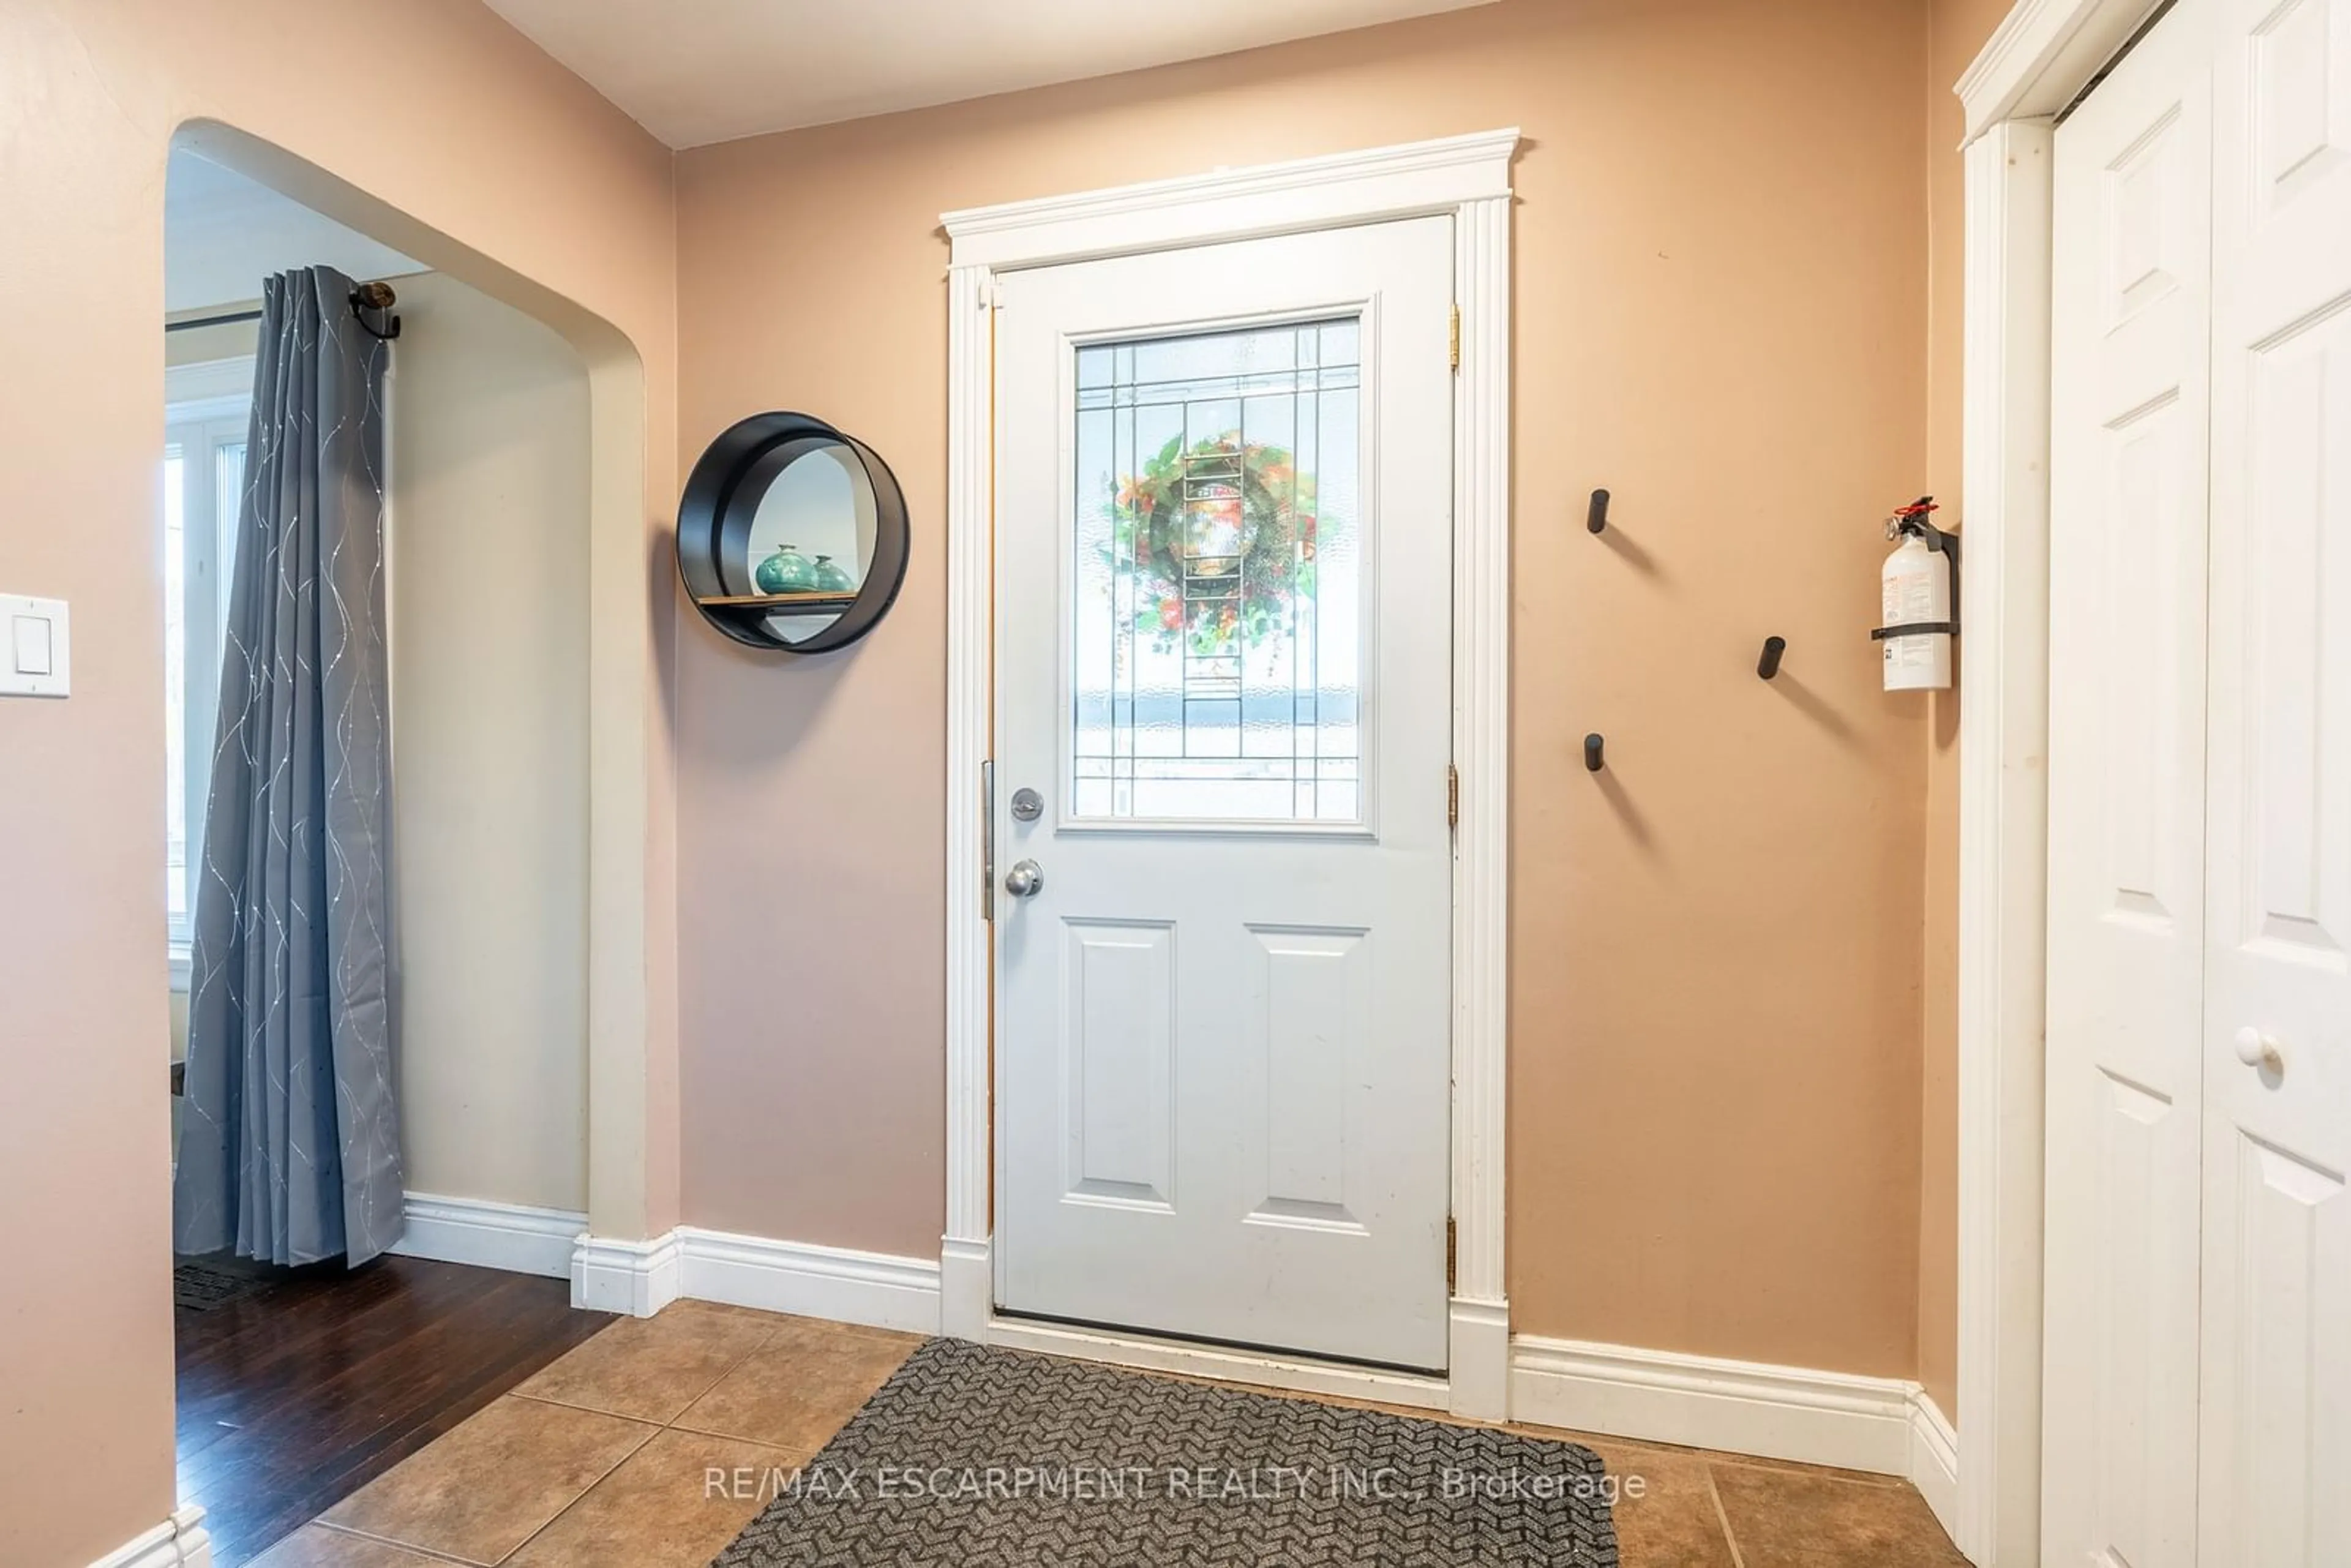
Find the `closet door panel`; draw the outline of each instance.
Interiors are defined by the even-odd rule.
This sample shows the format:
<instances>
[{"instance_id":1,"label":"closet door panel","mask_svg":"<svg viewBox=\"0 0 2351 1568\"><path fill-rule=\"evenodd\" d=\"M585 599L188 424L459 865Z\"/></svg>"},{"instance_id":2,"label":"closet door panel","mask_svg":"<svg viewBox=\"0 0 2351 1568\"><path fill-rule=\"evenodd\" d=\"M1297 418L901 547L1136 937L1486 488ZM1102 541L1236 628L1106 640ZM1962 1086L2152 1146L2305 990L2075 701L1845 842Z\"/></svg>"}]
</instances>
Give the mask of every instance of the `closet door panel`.
<instances>
[{"instance_id":1,"label":"closet door panel","mask_svg":"<svg viewBox=\"0 0 2351 1568\"><path fill-rule=\"evenodd\" d=\"M2345 1178L2351 1170L2351 0L2228 0L2215 76L2214 331L2205 1124L2201 1534L2205 1563L2321 1568L2351 1558L2351 1207Z\"/></svg>"},{"instance_id":2,"label":"closet door panel","mask_svg":"<svg viewBox=\"0 0 2351 1568\"><path fill-rule=\"evenodd\" d=\"M2043 1562L2090 1568L2189 1568L2195 1558L2203 915L2210 91L2208 65L2215 0L2182 0L2056 134L2053 465L2047 1231Z\"/></svg>"}]
</instances>

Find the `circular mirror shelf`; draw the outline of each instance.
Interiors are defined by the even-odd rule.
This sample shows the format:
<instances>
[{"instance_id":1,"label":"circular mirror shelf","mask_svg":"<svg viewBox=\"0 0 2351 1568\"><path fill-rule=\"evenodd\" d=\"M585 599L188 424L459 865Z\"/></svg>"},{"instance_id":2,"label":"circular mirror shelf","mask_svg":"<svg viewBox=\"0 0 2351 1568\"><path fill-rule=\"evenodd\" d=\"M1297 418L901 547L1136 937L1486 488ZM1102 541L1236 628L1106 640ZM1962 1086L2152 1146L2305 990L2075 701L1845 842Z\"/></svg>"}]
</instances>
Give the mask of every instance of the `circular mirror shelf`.
<instances>
[{"instance_id":1,"label":"circular mirror shelf","mask_svg":"<svg viewBox=\"0 0 2351 1568\"><path fill-rule=\"evenodd\" d=\"M694 465L681 502L676 539L679 570L688 594L707 622L735 641L754 647L810 654L842 648L866 635L889 610L903 582L908 553L908 525L904 498L892 472L870 447L820 420L797 413L770 412L742 420L716 439Z\"/></svg>"}]
</instances>

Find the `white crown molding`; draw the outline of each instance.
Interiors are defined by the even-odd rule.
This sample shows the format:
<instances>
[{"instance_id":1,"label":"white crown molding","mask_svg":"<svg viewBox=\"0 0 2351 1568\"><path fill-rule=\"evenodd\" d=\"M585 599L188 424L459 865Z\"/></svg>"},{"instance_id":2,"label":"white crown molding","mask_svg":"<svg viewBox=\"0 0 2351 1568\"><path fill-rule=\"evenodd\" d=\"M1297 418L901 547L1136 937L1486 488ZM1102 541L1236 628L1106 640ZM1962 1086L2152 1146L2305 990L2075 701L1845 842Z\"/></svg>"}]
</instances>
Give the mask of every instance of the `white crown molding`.
<instances>
[{"instance_id":1,"label":"white crown molding","mask_svg":"<svg viewBox=\"0 0 2351 1568\"><path fill-rule=\"evenodd\" d=\"M412 1192L405 1195L403 1233L388 1250L400 1255L559 1279L570 1276L575 1245L589 1228L585 1213Z\"/></svg>"},{"instance_id":2,"label":"white crown molding","mask_svg":"<svg viewBox=\"0 0 2351 1568\"><path fill-rule=\"evenodd\" d=\"M1912 1471L1913 1411L1920 1391L1915 1383L1573 1341L1520 1335L1512 1350L1512 1418L1518 1421L1604 1435L1907 1477Z\"/></svg>"},{"instance_id":3,"label":"white crown molding","mask_svg":"<svg viewBox=\"0 0 2351 1568\"><path fill-rule=\"evenodd\" d=\"M1971 141L2002 120L2052 117L2066 107L2103 65L2123 47L2163 0L2019 0L1953 89L1965 107L1966 140Z\"/></svg>"},{"instance_id":4,"label":"white crown molding","mask_svg":"<svg viewBox=\"0 0 2351 1568\"><path fill-rule=\"evenodd\" d=\"M172 1517L91 1563L90 1568L212 1568L214 1558L207 1531L203 1527L204 1509L192 1505L178 1510Z\"/></svg>"},{"instance_id":5,"label":"white crown molding","mask_svg":"<svg viewBox=\"0 0 2351 1568\"><path fill-rule=\"evenodd\" d=\"M1509 171L1520 134L1513 128L1448 138L947 213L941 219L950 239L952 266L1008 269L1176 246L1186 246L1453 211L1467 202L1510 196Z\"/></svg>"},{"instance_id":6,"label":"white crown molding","mask_svg":"<svg viewBox=\"0 0 2351 1568\"><path fill-rule=\"evenodd\" d=\"M934 1261L681 1227L677 1233L681 1262L680 1294L686 1298L916 1333L937 1334L941 1325L941 1265Z\"/></svg>"},{"instance_id":7,"label":"white crown molding","mask_svg":"<svg viewBox=\"0 0 2351 1568\"><path fill-rule=\"evenodd\" d=\"M1440 214L1453 218L1460 350L1454 405L1453 759L1460 777L1460 814L1454 842L1451 1050L1454 1083L1450 1191L1458 1271L1449 1310L1449 1385L1454 1413L1479 1419L1505 1419L1510 1385L1505 1253L1511 473L1511 162L1520 137L1513 129L944 214L949 237L948 632L946 825L946 1224L942 1250L942 1328L961 1338L991 1335L990 942L981 823L992 690L996 271L1066 260Z\"/></svg>"}]
</instances>

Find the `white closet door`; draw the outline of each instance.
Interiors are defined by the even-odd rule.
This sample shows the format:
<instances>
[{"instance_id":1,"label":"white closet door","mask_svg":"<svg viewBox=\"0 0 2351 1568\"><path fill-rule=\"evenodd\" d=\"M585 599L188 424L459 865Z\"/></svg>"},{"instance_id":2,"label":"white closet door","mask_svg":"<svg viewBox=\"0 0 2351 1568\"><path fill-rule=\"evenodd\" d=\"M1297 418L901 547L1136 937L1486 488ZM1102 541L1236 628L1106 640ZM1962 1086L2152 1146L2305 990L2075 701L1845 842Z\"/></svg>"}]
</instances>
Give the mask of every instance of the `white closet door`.
<instances>
[{"instance_id":1,"label":"white closet door","mask_svg":"<svg viewBox=\"0 0 2351 1568\"><path fill-rule=\"evenodd\" d=\"M2182 0L2057 133L2055 172L2047 1109L2043 1560L2053 1567L2189 1568L2196 1549L2200 1045L2204 835L2205 577L2209 373L2210 26L2215 0Z\"/></svg>"},{"instance_id":2,"label":"white closet door","mask_svg":"<svg viewBox=\"0 0 2351 1568\"><path fill-rule=\"evenodd\" d=\"M2209 1568L2332 1568L2351 1563L2351 1208L2344 1181L2351 1166L2351 0L2226 0L2215 80L2214 350L2204 1189L2203 1563Z\"/></svg>"}]
</instances>

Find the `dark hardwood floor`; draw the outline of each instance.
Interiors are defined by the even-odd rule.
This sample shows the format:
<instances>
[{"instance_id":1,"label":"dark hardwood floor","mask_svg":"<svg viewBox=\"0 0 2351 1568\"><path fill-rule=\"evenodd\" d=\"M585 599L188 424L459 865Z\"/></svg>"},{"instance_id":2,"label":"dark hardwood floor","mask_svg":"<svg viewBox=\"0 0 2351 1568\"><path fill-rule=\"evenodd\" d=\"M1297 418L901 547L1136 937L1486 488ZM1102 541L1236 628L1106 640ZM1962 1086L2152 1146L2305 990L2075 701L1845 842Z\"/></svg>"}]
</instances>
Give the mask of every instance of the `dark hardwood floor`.
<instances>
[{"instance_id":1,"label":"dark hardwood floor","mask_svg":"<svg viewBox=\"0 0 2351 1568\"><path fill-rule=\"evenodd\" d=\"M217 1568L235 1568L615 1320L569 1308L567 1281L389 1256L351 1272L331 1264L287 1272L270 1290L208 1312L176 1309L179 1486L183 1501L204 1507Z\"/></svg>"}]
</instances>

